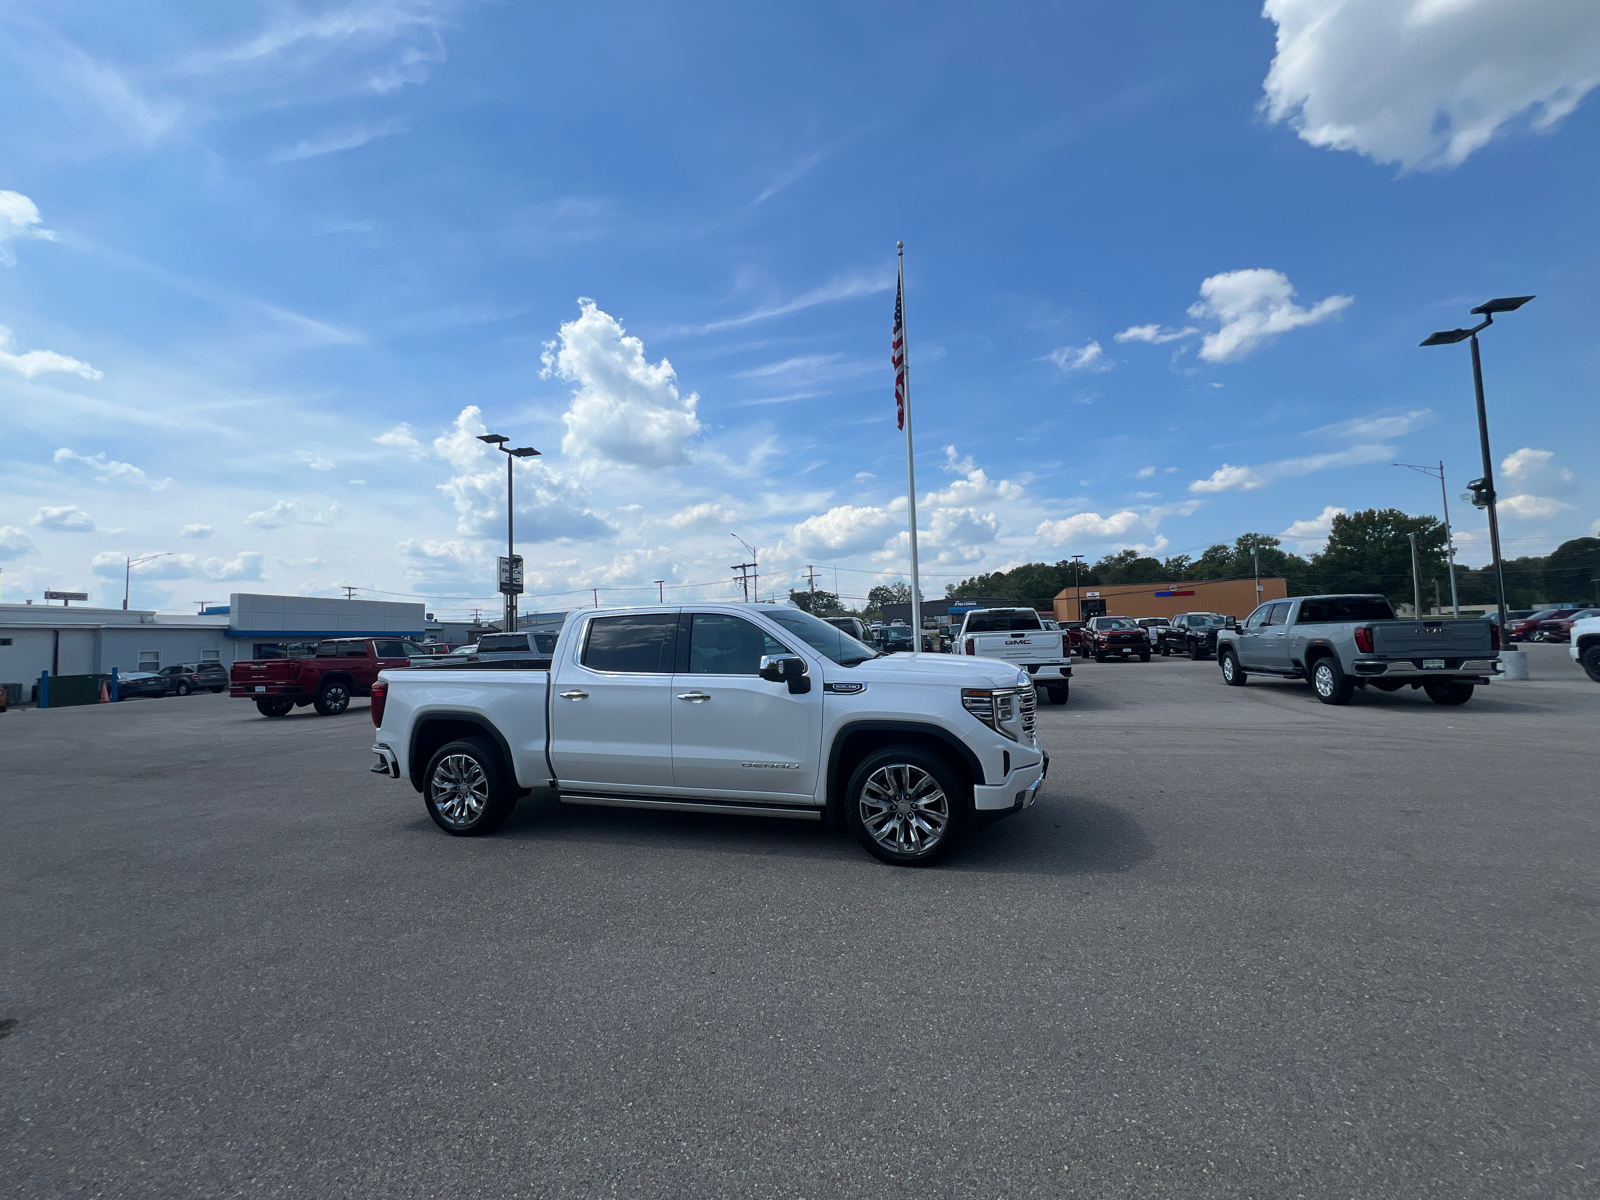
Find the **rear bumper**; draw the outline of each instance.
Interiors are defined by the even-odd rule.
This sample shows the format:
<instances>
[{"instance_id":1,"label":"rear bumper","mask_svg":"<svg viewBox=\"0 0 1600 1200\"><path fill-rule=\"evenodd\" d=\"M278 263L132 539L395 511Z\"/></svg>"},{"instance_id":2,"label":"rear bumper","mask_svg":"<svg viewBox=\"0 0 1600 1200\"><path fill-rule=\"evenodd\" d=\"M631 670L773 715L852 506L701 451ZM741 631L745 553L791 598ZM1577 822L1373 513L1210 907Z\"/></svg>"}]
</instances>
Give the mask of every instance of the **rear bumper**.
<instances>
[{"instance_id":1,"label":"rear bumper","mask_svg":"<svg viewBox=\"0 0 1600 1200\"><path fill-rule=\"evenodd\" d=\"M229 694L233 697L258 698L285 697L298 697L304 694L301 686L294 684L248 684L230 683Z\"/></svg>"},{"instance_id":2,"label":"rear bumper","mask_svg":"<svg viewBox=\"0 0 1600 1200\"><path fill-rule=\"evenodd\" d=\"M376 760L370 768L370 773L383 774L394 780L400 778L400 766L399 761L393 750L383 743L376 743L371 748Z\"/></svg>"},{"instance_id":3,"label":"rear bumper","mask_svg":"<svg viewBox=\"0 0 1600 1200\"><path fill-rule=\"evenodd\" d=\"M1497 659L1462 659L1457 666L1441 669L1421 668L1411 661L1388 662L1356 659L1352 665L1357 678L1401 678L1408 682L1437 678L1460 680L1469 679L1487 679L1501 673L1503 668Z\"/></svg>"},{"instance_id":4,"label":"rear bumper","mask_svg":"<svg viewBox=\"0 0 1600 1200\"><path fill-rule=\"evenodd\" d=\"M1024 668L1036 682L1061 681L1071 680L1072 672L1072 666L1069 660L1062 660L1058 662L1035 663L1023 664Z\"/></svg>"}]
</instances>

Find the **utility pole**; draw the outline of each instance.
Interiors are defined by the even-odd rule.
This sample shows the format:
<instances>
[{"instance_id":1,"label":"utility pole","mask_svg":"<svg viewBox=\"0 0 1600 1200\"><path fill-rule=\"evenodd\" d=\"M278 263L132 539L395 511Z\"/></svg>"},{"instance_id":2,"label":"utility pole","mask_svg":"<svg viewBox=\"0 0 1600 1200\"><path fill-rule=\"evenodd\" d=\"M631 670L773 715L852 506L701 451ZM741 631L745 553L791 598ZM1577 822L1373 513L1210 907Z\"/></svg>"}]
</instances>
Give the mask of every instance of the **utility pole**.
<instances>
[{"instance_id":1,"label":"utility pole","mask_svg":"<svg viewBox=\"0 0 1600 1200\"><path fill-rule=\"evenodd\" d=\"M1261 605L1262 589L1260 582L1259 553L1259 546L1252 547L1255 598L1257 607Z\"/></svg>"},{"instance_id":2,"label":"utility pole","mask_svg":"<svg viewBox=\"0 0 1600 1200\"><path fill-rule=\"evenodd\" d=\"M1393 464L1411 469L1438 479L1440 483L1442 506L1452 600L1453 616L1460 620L1459 600L1456 580L1453 535L1449 516L1444 464L1441 459L1437 468L1412 464Z\"/></svg>"},{"instance_id":3,"label":"utility pole","mask_svg":"<svg viewBox=\"0 0 1600 1200\"><path fill-rule=\"evenodd\" d=\"M750 573L756 564L750 563L733 564L730 569L741 572L739 580L743 589L743 596L746 603L750 603L751 577Z\"/></svg>"},{"instance_id":4,"label":"utility pole","mask_svg":"<svg viewBox=\"0 0 1600 1200\"><path fill-rule=\"evenodd\" d=\"M810 606L809 610L812 616L817 615L816 610L815 572L814 567L808 564L807 573L810 586Z\"/></svg>"},{"instance_id":5,"label":"utility pole","mask_svg":"<svg viewBox=\"0 0 1600 1200\"><path fill-rule=\"evenodd\" d=\"M1083 622L1081 580L1081 570L1084 555L1076 554L1071 556L1075 566L1076 612L1076 619Z\"/></svg>"},{"instance_id":6,"label":"utility pole","mask_svg":"<svg viewBox=\"0 0 1600 1200\"><path fill-rule=\"evenodd\" d=\"M346 593L345 599L350 600L354 598L354 593L358 590L357 587L350 585L336 585L341 587Z\"/></svg>"},{"instance_id":7,"label":"utility pole","mask_svg":"<svg viewBox=\"0 0 1600 1200\"><path fill-rule=\"evenodd\" d=\"M1421 607L1420 572L1417 534L1413 531L1408 535L1410 546L1413 581L1414 602L1413 619L1421 618Z\"/></svg>"},{"instance_id":8,"label":"utility pole","mask_svg":"<svg viewBox=\"0 0 1600 1200\"><path fill-rule=\"evenodd\" d=\"M755 547L746 542L735 534L735 538L750 554L752 561L749 565L752 574L751 579L750 590L754 592L755 602L759 603L759 586L758 553Z\"/></svg>"},{"instance_id":9,"label":"utility pole","mask_svg":"<svg viewBox=\"0 0 1600 1200\"><path fill-rule=\"evenodd\" d=\"M138 559L125 558L125 593L121 608L126 611L129 606L129 596L131 585L131 565L138 565L164 557L171 556L177 552L164 552L164 553L146 556Z\"/></svg>"},{"instance_id":10,"label":"utility pole","mask_svg":"<svg viewBox=\"0 0 1600 1200\"><path fill-rule=\"evenodd\" d=\"M513 468L515 459L539 456L541 452L531 447L507 449L508 438L498 434L478 435L478 440L489 444L507 455L507 522L508 552L499 571L499 589L505 597L504 632L512 632L518 628L517 597L523 590L522 562L514 553L514 509Z\"/></svg>"},{"instance_id":11,"label":"utility pole","mask_svg":"<svg viewBox=\"0 0 1600 1200\"><path fill-rule=\"evenodd\" d=\"M664 603L664 580L656 580L658 587L658 603Z\"/></svg>"}]
</instances>

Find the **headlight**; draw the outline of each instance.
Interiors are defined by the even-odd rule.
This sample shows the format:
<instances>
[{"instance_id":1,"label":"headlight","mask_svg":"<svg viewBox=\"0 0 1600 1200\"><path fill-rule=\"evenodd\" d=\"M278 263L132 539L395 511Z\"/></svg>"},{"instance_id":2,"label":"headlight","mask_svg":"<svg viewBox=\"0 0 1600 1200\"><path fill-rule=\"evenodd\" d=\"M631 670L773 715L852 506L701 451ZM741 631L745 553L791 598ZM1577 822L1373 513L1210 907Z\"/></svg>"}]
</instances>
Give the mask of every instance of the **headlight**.
<instances>
[{"instance_id":1,"label":"headlight","mask_svg":"<svg viewBox=\"0 0 1600 1200\"><path fill-rule=\"evenodd\" d=\"M985 689L963 688L961 694L963 707L985 725L1011 739L1021 741L1023 732L1022 705L1018 687L999 689Z\"/></svg>"}]
</instances>

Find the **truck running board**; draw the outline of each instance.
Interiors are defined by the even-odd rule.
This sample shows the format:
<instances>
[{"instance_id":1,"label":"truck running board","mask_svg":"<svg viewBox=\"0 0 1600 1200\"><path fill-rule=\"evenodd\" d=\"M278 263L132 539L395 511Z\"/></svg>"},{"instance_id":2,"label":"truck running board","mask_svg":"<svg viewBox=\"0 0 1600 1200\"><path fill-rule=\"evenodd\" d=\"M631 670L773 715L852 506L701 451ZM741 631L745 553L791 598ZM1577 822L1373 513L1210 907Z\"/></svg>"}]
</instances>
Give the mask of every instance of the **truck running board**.
<instances>
[{"instance_id":1,"label":"truck running board","mask_svg":"<svg viewBox=\"0 0 1600 1200\"><path fill-rule=\"evenodd\" d=\"M649 809L669 811L713 813L775 817L805 820L821 820L823 814L820 808L706 800L695 801L570 793L562 793L559 797L561 804Z\"/></svg>"}]
</instances>

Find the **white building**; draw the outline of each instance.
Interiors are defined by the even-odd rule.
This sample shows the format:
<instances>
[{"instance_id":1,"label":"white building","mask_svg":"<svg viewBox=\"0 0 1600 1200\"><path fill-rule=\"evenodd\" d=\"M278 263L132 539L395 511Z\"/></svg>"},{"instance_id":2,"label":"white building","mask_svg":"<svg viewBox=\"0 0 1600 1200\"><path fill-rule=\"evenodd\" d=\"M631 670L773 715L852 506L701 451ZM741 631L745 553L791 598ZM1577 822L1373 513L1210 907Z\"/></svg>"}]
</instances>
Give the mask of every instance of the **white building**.
<instances>
[{"instance_id":1,"label":"white building","mask_svg":"<svg viewBox=\"0 0 1600 1200\"><path fill-rule=\"evenodd\" d=\"M210 609L198 616L162 614L149 611L38 604L0 604L0 684L22 684L21 697L26 698L44 670L54 675L107 674L115 667L121 672L155 671L174 664L213 660L228 664L293 644L327 637L383 634L421 637L425 628L424 604L233 593L226 609Z\"/></svg>"}]
</instances>

